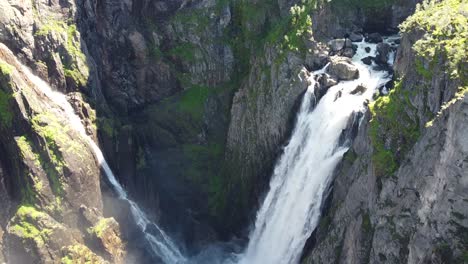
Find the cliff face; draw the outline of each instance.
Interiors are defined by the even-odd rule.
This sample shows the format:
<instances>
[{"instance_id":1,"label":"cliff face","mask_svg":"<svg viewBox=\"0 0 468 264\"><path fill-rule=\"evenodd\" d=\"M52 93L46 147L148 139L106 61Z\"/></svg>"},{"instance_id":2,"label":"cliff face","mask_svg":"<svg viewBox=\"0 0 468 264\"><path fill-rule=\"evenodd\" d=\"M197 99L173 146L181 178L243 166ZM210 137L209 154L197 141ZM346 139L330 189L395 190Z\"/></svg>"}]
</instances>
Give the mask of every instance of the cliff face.
<instances>
[{"instance_id":1,"label":"cliff face","mask_svg":"<svg viewBox=\"0 0 468 264\"><path fill-rule=\"evenodd\" d=\"M7 260L26 255L26 262L56 262L64 258L74 259L84 254L89 260L119 262L132 253L125 243L133 231L122 205L107 196L108 188L100 179L99 167L81 138L69 130L59 107L46 99L33 85L15 59L19 59L54 88L66 93L90 134L100 143L112 167L127 190L163 226L190 245L202 245L244 230L256 210L257 201L266 188L275 161L292 128L297 104L308 85L305 77L328 62L329 47L316 41L342 37L355 31L394 32L419 1L356 1L352 0L318 1L247 1L243 0L155 1L144 0L112 1L72 0L60 1L0 1L0 82L0 150L0 207L0 244ZM362 124L356 142L337 171L333 194L323 221L316 233L315 246L306 254L310 262L346 261L418 260L425 258L424 250L434 252L434 258L449 251L457 259L465 238L453 234L452 225L460 235L466 230L464 204L466 151L462 125L466 123L466 99L456 101L466 80L446 74L453 58L441 56L436 60L417 59L436 55L417 53L413 48L425 35L424 29L411 25L405 30L395 68L401 80L390 96L377 102ZM395 124L395 116L404 117L398 132L383 124ZM432 217L436 209L450 207L451 212ZM125 228L122 236L116 221L103 216L115 216ZM401 113L387 105L389 100L402 106ZM63 235L65 241L53 241Z\"/></svg>"},{"instance_id":2,"label":"cliff face","mask_svg":"<svg viewBox=\"0 0 468 264\"><path fill-rule=\"evenodd\" d=\"M354 144L336 171L332 194L329 199L319 226L311 241L312 247L306 254L303 263L466 263L467 229L467 146L466 128L467 118L466 37L466 28L460 25L466 22L466 4L461 1L445 1L422 8L402 25L403 33L395 64L397 80L395 86L388 96L381 97L370 106L370 112L363 121ZM448 23L442 23L435 18L450 13L454 18ZM455 33L449 30L457 27Z\"/></svg>"}]
</instances>

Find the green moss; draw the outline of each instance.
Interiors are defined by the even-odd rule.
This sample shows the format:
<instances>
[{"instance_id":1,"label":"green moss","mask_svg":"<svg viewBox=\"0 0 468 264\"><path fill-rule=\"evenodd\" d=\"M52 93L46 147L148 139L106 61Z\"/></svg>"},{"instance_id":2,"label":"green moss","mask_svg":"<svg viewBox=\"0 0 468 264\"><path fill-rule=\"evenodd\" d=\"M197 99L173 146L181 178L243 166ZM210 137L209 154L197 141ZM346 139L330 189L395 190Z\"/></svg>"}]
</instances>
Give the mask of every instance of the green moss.
<instances>
[{"instance_id":1,"label":"green moss","mask_svg":"<svg viewBox=\"0 0 468 264\"><path fill-rule=\"evenodd\" d=\"M210 88L202 86L193 86L193 87L183 92L178 103L178 109L181 111L191 115L194 120L201 121L204 111L204 104L206 100L210 94L212 90Z\"/></svg>"},{"instance_id":2,"label":"green moss","mask_svg":"<svg viewBox=\"0 0 468 264\"><path fill-rule=\"evenodd\" d=\"M4 92L5 91L0 90L0 125L9 128L12 126L13 119L13 115L10 109L10 101L13 97L9 94Z\"/></svg>"},{"instance_id":3,"label":"green moss","mask_svg":"<svg viewBox=\"0 0 468 264\"><path fill-rule=\"evenodd\" d=\"M370 129L369 133L373 145L374 151L372 159L376 175L378 176L391 175L397 168L402 158L413 145L419 137L420 133L418 120L413 120L407 113L416 111L410 102L408 92L403 90L402 86L402 82L398 82L388 96L380 97L369 106L372 114L372 119L370 123Z\"/></svg>"},{"instance_id":4,"label":"green moss","mask_svg":"<svg viewBox=\"0 0 468 264\"><path fill-rule=\"evenodd\" d=\"M40 227L38 225L38 221L46 216L46 214L37 210L37 209L31 206L25 205L21 205L17 211L15 217L15 224L10 227L11 232L22 238L24 241L31 240L35 241L39 246L43 245L52 231L51 229Z\"/></svg>"},{"instance_id":5,"label":"green moss","mask_svg":"<svg viewBox=\"0 0 468 264\"><path fill-rule=\"evenodd\" d=\"M168 55L180 58L184 61L188 62L192 62L196 61L195 50L199 49L198 48L198 47L188 42L184 42L174 47L168 51Z\"/></svg>"},{"instance_id":6,"label":"green moss","mask_svg":"<svg viewBox=\"0 0 468 264\"><path fill-rule=\"evenodd\" d=\"M0 59L0 126L4 126L4 127L8 128L12 127L13 115L10 108L10 100L12 99L12 95L5 91L1 89L6 87L1 87L4 83L8 86L11 86L10 76L14 69L14 67Z\"/></svg>"},{"instance_id":7,"label":"green moss","mask_svg":"<svg viewBox=\"0 0 468 264\"><path fill-rule=\"evenodd\" d=\"M369 234L373 232L373 229L372 224L370 218L370 216L368 212L367 212L362 215L362 220L361 227L363 231L367 234Z\"/></svg>"},{"instance_id":8,"label":"green moss","mask_svg":"<svg viewBox=\"0 0 468 264\"><path fill-rule=\"evenodd\" d=\"M77 85L81 86L85 86L87 83L89 75L89 69L86 63L86 57L81 50L81 45L79 33L75 24L68 24L62 21L53 20L49 20L34 34L37 36L46 36L51 32L55 32L66 36L65 49L67 53L66 56L62 56L62 61L64 68L64 72L65 76L73 80Z\"/></svg>"},{"instance_id":9,"label":"green moss","mask_svg":"<svg viewBox=\"0 0 468 264\"><path fill-rule=\"evenodd\" d=\"M0 60L0 73L3 75L11 75L14 69L15 68L11 65L7 63L2 60Z\"/></svg>"},{"instance_id":10,"label":"green moss","mask_svg":"<svg viewBox=\"0 0 468 264\"><path fill-rule=\"evenodd\" d=\"M223 208L226 201L226 194L225 189L226 183L224 178L219 173L223 158L224 149L222 145L218 144L201 145L193 144L187 144L183 146L183 151L185 155L190 161L190 167L186 173L186 177L192 181L202 186L203 189L209 194L208 206L214 215L218 212L220 208Z\"/></svg>"},{"instance_id":11,"label":"green moss","mask_svg":"<svg viewBox=\"0 0 468 264\"><path fill-rule=\"evenodd\" d=\"M433 75L432 71L428 69L426 69L421 59L416 59L415 61L416 71L422 76L426 79L431 80Z\"/></svg>"},{"instance_id":12,"label":"green moss","mask_svg":"<svg viewBox=\"0 0 468 264\"><path fill-rule=\"evenodd\" d=\"M114 137L115 133L114 127L114 123L112 119L106 118L98 118L97 120L97 124L98 130L103 132L107 137L112 138Z\"/></svg>"},{"instance_id":13,"label":"green moss","mask_svg":"<svg viewBox=\"0 0 468 264\"><path fill-rule=\"evenodd\" d=\"M146 168L147 168L147 166L145 154L142 148L138 148L137 157L137 162L136 166L138 170L142 170Z\"/></svg>"},{"instance_id":14,"label":"green moss","mask_svg":"<svg viewBox=\"0 0 468 264\"><path fill-rule=\"evenodd\" d=\"M71 58L71 59L64 64L64 72L65 76L69 77L74 80L75 83L81 86L85 86L87 84L89 73L89 69L85 63L86 61L86 56L81 52L80 41L80 37L77 30L76 25L71 25L67 27L67 36L66 49ZM84 62L81 65L80 62Z\"/></svg>"},{"instance_id":15,"label":"green moss","mask_svg":"<svg viewBox=\"0 0 468 264\"><path fill-rule=\"evenodd\" d=\"M73 151L78 156L83 155L82 153L87 151L79 143L71 140L67 134L70 128L62 125L55 115L49 112L36 115L32 119L33 129L41 136L45 139L47 144L44 148L43 152L48 154L46 155L41 155L40 163L41 163L49 178L49 183L54 193L60 196L64 193L64 189L63 169L65 165L62 155L62 151Z\"/></svg>"}]
</instances>

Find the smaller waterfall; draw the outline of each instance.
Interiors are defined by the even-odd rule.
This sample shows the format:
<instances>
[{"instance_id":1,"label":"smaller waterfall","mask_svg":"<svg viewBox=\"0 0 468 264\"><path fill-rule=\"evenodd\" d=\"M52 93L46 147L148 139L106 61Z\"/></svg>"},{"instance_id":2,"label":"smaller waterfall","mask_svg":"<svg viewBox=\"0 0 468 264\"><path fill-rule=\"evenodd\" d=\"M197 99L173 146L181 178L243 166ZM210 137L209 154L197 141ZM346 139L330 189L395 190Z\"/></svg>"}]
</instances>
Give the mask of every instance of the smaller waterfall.
<instances>
[{"instance_id":1,"label":"smaller waterfall","mask_svg":"<svg viewBox=\"0 0 468 264\"><path fill-rule=\"evenodd\" d=\"M186 260L174 242L169 238L167 234L155 224L151 222L145 214L135 202L129 199L127 194L116 178L105 159L102 152L96 143L87 134L80 118L75 113L73 108L67 100L65 95L57 91L53 91L47 83L35 75L25 66L18 61L18 64L22 65L22 69L30 81L38 88L61 109L71 125L87 142L92 149L98 162L104 171L110 183L113 187L119 198L126 201L130 204L132 214L135 221L143 233L153 253L161 258L164 262L169 264L184 263ZM157 234L146 232L146 229L152 224Z\"/></svg>"},{"instance_id":2,"label":"smaller waterfall","mask_svg":"<svg viewBox=\"0 0 468 264\"><path fill-rule=\"evenodd\" d=\"M375 65L367 66L360 59L376 54L376 44L362 43L355 43L358 47L357 52L353 59L360 72L360 76L357 80L341 82L332 87L328 91L320 100L315 108L311 111L315 82L312 76L312 84L304 96L302 104L298 114L296 125L290 140L276 166L270 184L270 189L257 215L254 229L250 235L250 240L247 248L243 255L239 256L239 263L246 264L291 264L298 263L305 243L318 224L323 197L330 185L332 172L350 146L340 144L340 138L353 113L365 111L364 103L371 99L377 88L391 79L391 75L385 71L375 70ZM367 87L365 91L355 92L356 87L361 84ZM391 60L390 66L393 63L394 54L390 54ZM322 73L325 69L313 73L314 75ZM370 52L366 52L365 48L370 48Z\"/></svg>"}]
</instances>

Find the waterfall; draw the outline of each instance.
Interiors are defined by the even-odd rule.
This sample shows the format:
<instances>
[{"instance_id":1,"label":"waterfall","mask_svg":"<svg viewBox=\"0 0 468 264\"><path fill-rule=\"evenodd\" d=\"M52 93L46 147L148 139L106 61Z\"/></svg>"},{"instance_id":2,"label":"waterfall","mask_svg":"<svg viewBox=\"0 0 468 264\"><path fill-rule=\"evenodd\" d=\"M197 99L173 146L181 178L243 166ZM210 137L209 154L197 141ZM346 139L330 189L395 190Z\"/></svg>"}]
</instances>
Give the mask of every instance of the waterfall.
<instances>
[{"instance_id":1,"label":"waterfall","mask_svg":"<svg viewBox=\"0 0 468 264\"><path fill-rule=\"evenodd\" d=\"M330 185L333 171L350 145L340 145L340 137L353 113L365 111L364 103L371 99L377 88L391 79L391 75L387 72L374 69L375 65L367 66L360 59L376 54L376 45L363 42L355 43L358 47L356 54L353 58L353 63L359 68L360 76L357 80L341 82L330 88L312 111L312 104L315 81L311 80L312 84L305 94L297 118L296 125L289 142L275 167L270 184L270 188L257 215L254 228L250 235L250 240L246 250L239 258L239 263L246 264L254 264L267 263L271 264L298 263L305 243L318 224L324 195ZM364 93L351 94L360 83L368 88ZM371 49L370 54L365 51L366 46ZM314 73L322 73L323 69Z\"/></svg>"},{"instance_id":2,"label":"waterfall","mask_svg":"<svg viewBox=\"0 0 468 264\"><path fill-rule=\"evenodd\" d=\"M101 150L99 147L86 132L80 118L75 113L73 108L67 100L65 95L57 91L53 91L47 83L35 75L25 66L18 61L18 64L22 65L22 70L31 82L63 111L73 129L75 129L87 142L91 148L95 156L98 163L104 171L107 178L120 199L127 201L130 206L132 215L136 223L143 233L150 248L155 255L161 258L163 262L172 264L186 262L185 258L172 240L166 235L164 231L155 224L150 221L143 211L134 201L130 200L127 194L116 178L105 159ZM150 226L155 230L150 233L146 230Z\"/></svg>"}]
</instances>

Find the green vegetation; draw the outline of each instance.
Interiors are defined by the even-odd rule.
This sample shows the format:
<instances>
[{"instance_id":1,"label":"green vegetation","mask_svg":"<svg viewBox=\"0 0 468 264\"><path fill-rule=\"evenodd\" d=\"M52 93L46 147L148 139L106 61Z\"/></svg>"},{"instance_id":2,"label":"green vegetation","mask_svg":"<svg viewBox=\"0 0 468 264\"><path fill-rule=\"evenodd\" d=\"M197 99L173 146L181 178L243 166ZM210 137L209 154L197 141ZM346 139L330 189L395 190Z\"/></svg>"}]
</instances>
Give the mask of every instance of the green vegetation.
<instances>
[{"instance_id":1,"label":"green vegetation","mask_svg":"<svg viewBox=\"0 0 468 264\"><path fill-rule=\"evenodd\" d=\"M440 57L445 58L446 62L446 68L452 78L460 78L466 86L468 79L468 73L466 70L468 59L468 54L467 50L468 44L468 19L467 15L468 9L468 2L461 0L449 0L445 1L425 0L422 4L418 5L416 13L406 20L401 26L401 31L405 33L418 30L426 32L423 38L417 41L413 47L417 55L421 58L427 59L430 63ZM421 69L421 65L417 66L420 73L421 71L426 78L427 72L433 69Z\"/></svg>"},{"instance_id":2,"label":"green vegetation","mask_svg":"<svg viewBox=\"0 0 468 264\"><path fill-rule=\"evenodd\" d=\"M206 100L212 91L210 88L202 86L193 86L193 87L183 92L179 100L178 105L178 109L183 112L185 112L191 116L195 120L201 121L203 116L204 108L204 104Z\"/></svg>"},{"instance_id":3,"label":"green vegetation","mask_svg":"<svg viewBox=\"0 0 468 264\"><path fill-rule=\"evenodd\" d=\"M71 58L69 61L65 61L64 66L64 70L65 76L72 78L78 86L84 86L87 84L89 73L89 69L86 64L86 56L81 52L80 43L80 37L75 24L67 27L67 36L66 49Z\"/></svg>"},{"instance_id":4,"label":"green vegetation","mask_svg":"<svg viewBox=\"0 0 468 264\"><path fill-rule=\"evenodd\" d=\"M188 62L192 62L196 61L196 57L194 51L198 49L198 47L189 42L185 42L176 46L170 50L168 51L168 55L181 58L184 61Z\"/></svg>"},{"instance_id":5,"label":"green vegetation","mask_svg":"<svg viewBox=\"0 0 468 264\"><path fill-rule=\"evenodd\" d=\"M9 103L12 98L12 95L0 89L0 126L5 126L6 128L10 128L12 124L13 119L13 115L11 112L10 108ZM9 77L12 73L14 68L9 64L5 62L2 60L0 60L0 84L4 81L9 82ZM3 79L8 78L8 81Z\"/></svg>"},{"instance_id":6,"label":"green vegetation","mask_svg":"<svg viewBox=\"0 0 468 264\"><path fill-rule=\"evenodd\" d=\"M221 175L216 173L219 172L224 150L222 145L213 143L208 145L187 144L183 146L183 151L186 157L188 157L190 161L190 167L186 173L187 177L192 181L201 185L209 195L208 205L213 214L219 209L223 207L226 199L225 184L224 180Z\"/></svg>"},{"instance_id":7,"label":"green vegetation","mask_svg":"<svg viewBox=\"0 0 468 264\"><path fill-rule=\"evenodd\" d=\"M10 227L11 232L22 238L26 241L27 240L33 240L36 244L40 246L44 244L53 230L46 228L38 226L38 221L48 216L44 213L39 211L35 208L31 206L23 205L18 208L15 217L15 224Z\"/></svg>"},{"instance_id":8,"label":"green vegetation","mask_svg":"<svg viewBox=\"0 0 468 264\"><path fill-rule=\"evenodd\" d=\"M63 169L65 165L62 155L62 151L65 151L59 146L67 147L67 150L72 151L72 150L79 156L81 156L83 151L85 151L78 142L70 140L67 134L69 128L62 125L55 115L49 112L46 112L35 116L32 120L33 129L46 140L47 145L45 146L44 153L49 154L40 157L40 162L48 177L52 189L55 194L60 196L64 193L63 186L64 185L63 178ZM43 158L47 156L47 161Z\"/></svg>"},{"instance_id":9,"label":"green vegetation","mask_svg":"<svg viewBox=\"0 0 468 264\"><path fill-rule=\"evenodd\" d=\"M112 138L115 136L114 123L113 119L105 118L98 118L97 121L97 125L98 129L104 133L107 137Z\"/></svg>"},{"instance_id":10,"label":"green vegetation","mask_svg":"<svg viewBox=\"0 0 468 264\"><path fill-rule=\"evenodd\" d=\"M6 128L10 128L12 124L13 119L13 115L10 109L9 103L12 97L10 94L3 92L5 91L0 90L0 124L1 126L5 126Z\"/></svg>"},{"instance_id":11,"label":"green vegetation","mask_svg":"<svg viewBox=\"0 0 468 264\"><path fill-rule=\"evenodd\" d=\"M14 69L15 68L11 65L7 63L2 60L0 60L0 73L3 75L11 75Z\"/></svg>"},{"instance_id":12,"label":"green vegetation","mask_svg":"<svg viewBox=\"0 0 468 264\"><path fill-rule=\"evenodd\" d=\"M102 237L105 231L109 228L113 221L113 219L111 218L101 218L95 226L89 229L89 233L94 234L99 238L103 238Z\"/></svg>"},{"instance_id":13,"label":"green vegetation","mask_svg":"<svg viewBox=\"0 0 468 264\"><path fill-rule=\"evenodd\" d=\"M419 137L420 133L419 128L419 120L414 120L407 113L417 110L412 105L409 99L410 93L402 87L401 81L395 84L395 87L388 96L379 97L376 101L369 105L372 115L372 119L370 123L370 135L374 150L372 159L375 171L377 176L391 175L398 167L402 159Z\"/></svg>"},{"instance_id":14,"label":"green vegetation","mask_svg":"<svg viewBox=\"0 0 468 264\"><path fill-rule=\"evenodd\" d=\"M369 234L373 232L373 229L372 224L370 218L369 212L365 212L367 213L362 214L362 220L361 227L363 231L367 234Z\"/></svg>"}]
</instances>

